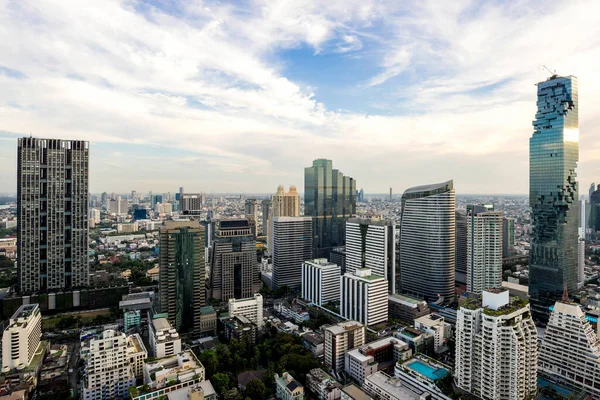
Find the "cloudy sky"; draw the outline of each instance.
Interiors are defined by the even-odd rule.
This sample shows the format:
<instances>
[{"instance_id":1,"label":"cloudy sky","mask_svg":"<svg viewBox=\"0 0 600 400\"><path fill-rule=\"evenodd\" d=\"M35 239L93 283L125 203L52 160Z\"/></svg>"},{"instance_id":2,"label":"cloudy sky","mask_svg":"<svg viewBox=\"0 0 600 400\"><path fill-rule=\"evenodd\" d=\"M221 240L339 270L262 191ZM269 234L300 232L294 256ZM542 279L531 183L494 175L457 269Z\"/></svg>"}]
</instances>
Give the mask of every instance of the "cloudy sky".
<instances>
[{"instance_id":1,"label":"cloudy sky","mask_svg":"<svg viewBox=\"0 0 600 400\"><path fill-rule=\"evenodd\" d=\"M90 140L91 144L91 191L176 191L180 185L191 191L224 192L273 192L279 184L303 186L303 168L317 158L330 158L343 173L354 177L367 193L386 192L391 185L397 194L414 185L454 179L457 193L528 193L528 144L535 112L536 83L549 77L544 64L564 75L576 75L579 79L580 151L579 178L585 193L591 181L600 181L600 1L487 1L255 0L235 2L190 0L117 1L45 0L0 0L0 193L16 190L16 137L27 135Z\"/></svg>"}]
</instances>

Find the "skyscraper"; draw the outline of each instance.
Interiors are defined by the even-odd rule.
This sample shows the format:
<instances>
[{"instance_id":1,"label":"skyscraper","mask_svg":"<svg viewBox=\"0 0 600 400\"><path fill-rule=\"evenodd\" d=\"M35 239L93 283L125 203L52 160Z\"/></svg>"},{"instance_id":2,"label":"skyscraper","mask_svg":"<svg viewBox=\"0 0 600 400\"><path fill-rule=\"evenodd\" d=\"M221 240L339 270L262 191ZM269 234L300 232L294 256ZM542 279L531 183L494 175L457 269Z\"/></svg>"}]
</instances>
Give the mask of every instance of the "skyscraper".
<instances>
[{"instance_id":1,"label":"skyscraper","mask_svg":"<svg viewBox=\"0 0 600 400\"><path fill-rule=\"evenodd\" d=\"M502 236L503 234L502 243L503 248L502 253L502 257L508 257L512 255L514 250L514 242L515 244L514 235L514 218L503 218L503 221Z\"/></svg>"},{"instance_id":2,"label":"skyscraper","mask_svg":"<svg viewBox=\"0 0 600 400\"><path fill-rule=\"evenodd\" d=\"M534 318L545 321L548 319L549 307L560 298L565 284L570 291L577 290L578 218L578 191L575 171L579 154L578 99L578 89L577 78L572 76L564 77L553 75L547 80L538 84L536 118L533 122L534 132L530 140L530 200L532 227L529 270L529 290Z\"/></svg>"},{"instance_id":3,"label":"skyscraper","mask_svg":"<svg viewBox=\"0 0 600 400\"><path fill-rule=\"evenodd\" d=\"M258 201L255 199L245 199L245 217L250 221L251 225L252 232L255 237L258 236Z\"/></svg>"},{"instance_id":4,"label":"skyscraper","mask_svg":"<svg viewBox=\"0 0 600 400\"><path fill-rule=\"evenodd\" d=\"M510 399L531 399L537 390L537 362L538 356L536 327L531 317L529 306L526 301L516 298L510 299L508 291L499 291L483 291L482 296L469 299L458 311L456 327L456 366L455 373L457 386L485 400Z\"/></svg>"},{"instance_id":5,"label":"skyscraper","mask_svg":"<svg viewBox=\"0 0 600 400\"><path fill-rule=\"evenodd\" d=\"M191 215L195 214L199 214L203 207L204 203L204 195L197 193L179 193L179 199L180 211L184 214Z\"/></svg>"},{"instance_id":6,"label":"skyscraper","mask_svg":"<svg viewBox=\"0 0 600 400\"><path fill-rule=\"evenodd\" d=\"M503 221L502 213L493 211L493 206L467 205L467 291L480 294L483 290L500 288L502 281L502 229Z\"/></svg>"},{"instance_id":7,"label":"skyscraper","mask_svg":"<svg viewBox=\"0 0 600 400\"><path fill-rule=\"evenodd\" d=\"M577 394L581 392L592 395L594 399L600 398L600 339L578 304L572 303L567 299L555 302L540 348L538 370L541 377L559 383Z\"/></svg>"},{"instance_id":8,"label":"skyscraper","mask_svg":"<svg viewBox=\"0 0 600 400\"><path fill-rule=\"evenodd\" d=\"M351 218L346 223L346 272L353 273L357 270L363 268L370 268L373 274L384 277L388 283L388 293L396 293L396 256L395 233L395 225L390 221L379 221L367 219Z\"/></svg>"},{"instance_id":9,"label":"skyscraper","mask_svg":"<svg viewBox=\"0 0 600 400\"><path fill-rule=\"evenodd\" d=\"M456 211L455 213L456 223L455 236L456 234L455 243L455 281L461 284L466 284L467 280L466 276L467 274L467 218L464 212Z\"/></svg>"},{"instance_id":10,"label":"skyscraper","mask_svg":"<svg viewBox=\"0 0 600 400\"><path fill-rule=\"evenodd\" d=\"M314 246L318 257L328 257L332 248L343 245L345 237L345 223L348 218L355 216L356 212L356 181L352 178L344 175L338 169L332 169L332 160L318 159L313 161L313 166L305 168L305 184L304 197L305 209L304 214L313 218L313 233L315 237Z\"/></svg>"},{"instance_id":11,"label":"skyscraper","mask_svg":"<svg viewBox=\"0 0 600 400\"><path fill-rule=\"evenodd\" d=\"M287 286L291 288L300 286L302 278L302 268L303 262L313 258L312 237L312 221L310 217L273 217L273 230L273 288L275 289Z\"/></svg>"},{"instance_id":12,"label":"skyscraper","mask_svg":"<svg viewBox=\"0 0 600 400\"><path fill-rule=\"evenodd\" d=\"M271 200L262 200L261 202L262 224L262 235L267 237L268 239L269 233L269 223L272 203Z\"/></svg>"},{"instance_id":13,"label":"skyscraper","mask_svg":"<svg viewBox=\"0 0 600 400\"><path fill-rule=\"evenodd\" d=\"M200 308L205 305L205 261L204 256L205 228L197 221L167 221L160 231L159 242L160 250L159 254L160 268L160 289L161 311L168 313L169 322L179 331L200 332Z\"/></svg>"},{"instance_id":14,"label":"skyscraper","mask_svg":"<svg viewBox=\"0 0 600 400\"><path fill-rule=\"evenodd\" d=\"M283 185L279 185L276 194L272 196L271 203L269 221L268 219L269 233L267 237L268 240L267 245L268 250L272 255L273 239L273 218L280 217L295 217L300 216L300 197L294 185L290 186L289 192L285 192Z\"/></svg>"},{"instance_id":15,"label":"skyscraper","mask_svg":"<svg viewBox=\"0 0 600 400\"><path fill-rule=\"evenodd\" d=\"M84 141L30 138L18 138L17 203L17 238L18 268L17 275L19 291L24 294L48 290L64 290L88 285L88 205L89 143Z\"/></svg>"},{"instance_id":16,"label":"skyscraper","mask_svg":"<svg viewBox=\"0 0 600 400\"><path fill-rule=\"evenodd\" d=\"M400 285L403 292L433 301L442 300L449 303L454 297L455 267L455 194L452 180L443 183L414 187L406 190L402 197L402 204L400 242Z\"/></svg>"},{"instance_id":17,"label":"skyscraper","mask_svg":"<svg viewBox=\"0 0 600 400\"><path fill-rule=\"evenodd\" d=\"M210 297L222 301L227 301L231 298L239 299L252 297L258 290L258 282L259 267L257 261L256 244L251 225L247 219L229 219L216 222L214 238L210 255L211 268L210 273Z\"/></svg>"}]
</instances>

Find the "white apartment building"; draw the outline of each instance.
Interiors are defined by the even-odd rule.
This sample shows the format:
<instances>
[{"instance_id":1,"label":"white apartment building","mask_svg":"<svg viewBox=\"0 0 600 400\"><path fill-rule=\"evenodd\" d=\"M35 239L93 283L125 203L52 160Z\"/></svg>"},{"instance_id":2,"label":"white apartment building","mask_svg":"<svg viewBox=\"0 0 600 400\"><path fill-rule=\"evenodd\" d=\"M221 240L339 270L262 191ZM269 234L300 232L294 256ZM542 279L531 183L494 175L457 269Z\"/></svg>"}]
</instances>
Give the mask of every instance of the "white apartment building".
<instances>
[{"instance_id":1,"label":"white apartment building","mask_svg":"<svg viewBox=\"0 0 600 400\"><path fill-rule=\"evenodd\" d=\"M320 368L315 368L306 375L306 381L308 389L315 394L317 400L339 400L341 397L341 384L335 380L332 376L328 374Z\"/></svg>"},{"instance_id":2,"label":"white apartment building","mask_svg":"<svg viewBox=\"0 0 600 400\"><path fill-rule=\"evenodd\" d=\"M388 283L388 289L389 293L396 293L396 249L395 240L396 232L395 225L390 221L380 221L368 219L352 218L346 222L346 231L345 235L346 247L346 272L353 273L358 269L367 268L371 269L373 274L384 277Z\"/></svg>"},{"instance_id":3,"label":"white apartment building","mask_svg":"<svg viewBox=\"0 0 600 400\"><path fill-rule=\"evenodd\" d=\"M347 352L345 355L345 372L362 386L366 377L370 376L379 370L380 364L407 360L412 354L409 344L392 337L389 337L365 344Z\"/></svg>"},{"instance_id":4,"label":"white apartment building","mask_svg":"<svg viewBox=\"0 0 600 400\"><path fill-rule=\"evenodd\" d=\"M21 305L18 310L10 317L8 325L3 332L2 343L2 372L8 372L12 369L18 368L21 369L29 366L39 347L41 335L41 314L38 304Z\"/></svg>"},{"instance_id":5,"label":"white apartment building","mask_svg":"<svg viewBox=\"0 0 600 400\"><path fill-rule=\"evenodd\" d=\"M95 208L91 208L89 212L89 219L95 223L100 223L101 219L101 214L100 210Z\"/></svg>"},{"instance_id":6,"label":"white apartment building","mask_svg":"<svg viewBox=\"0 0 600 400\"><path fill-rule=\"evenodd\" d=\"M414 327L426 333L431 334L434 338L434 351L438 353L443 351L447 348L446 343L452 334L451 329L451 324L447 323L441 315L434 313L420 317L414 320Z\"/></svg>"},{"instance_id":7,"label":"white apartment building","mask_svg":"<svg viewBox=\"0 0 600 400\"><path fill-rule=\"evenodd\" d=\"M595 398L600 398L600 340L597 334L581 309L579 305L565 301L555 302L539 351L539 358L538 369L539 375L553 381L557 381L577 393L584 392L591 395Z\"/></svg>"},{"instance_id":8,"label":"white apartment building","mask_svg":"<svg viewBox=\"0 0 600 400\"><path fill-rule=\"evenodd\" d=\"M257 292L252 298L239 299L229 298L229 316L232 318L238 316L246 317L249 321L257 325L258 329L262 329L264 325L263 316L263 296Z\"/></svg>"},{"instance_id":9,"label":"white apartment building","mask_svg":"<svg viewBox=\"0 0 600 400\"><path fill-rule=\"evenodd\" d=\"M144 360L148 358L148 353L139 334L136 334L127 336L127 346L126 351L127 357L133 373L138 382L143 379L144 364Z\"/></svg>"},{"instance_id":10,"label":"white apartment building","mask_svg":"<svg viewBox=\"0 0 600 400\"><path fill-rule=\"evenodd\" d=\"M303 262L302 273L301 296L304 300L314 303L320 306L333 301L339 301L340 291L341 267L334 263L329 262L326 258L322 258Z\"/></svg>"},{"instance_id":11,"label":"white apartment building","mask_svg":"<svg viewBox=\"0 0 600 400\"><path fill-rule=\"evenodd\" d=\"M503 241L502 243L503 215L501 212L488 211L492 206L475 206L469 205L467 211L467 291L474 293L480 293L484 290L497 288L501 288L502 278L502 263Z\"/></svg>"},{"instance_id":12,"label":"white apartment building","mask_svg":"<svg viewBox=\"0 0 600 400\"><path fill-rule=\"evenodd\" d=\"M117 224L117 233L134 233L138 231L139 230L139 226L138 221L132 221L134 222L125 223L121 223Z\"/></svg>"},{"instance_id":13,"label":"white apartment building","mask_svg":"<svg viewBox=\"0 0 600 400\"><path fill-rule=\"evenodd\" d=\"M357 270L352 273L347 273L342 276L340 292L340 313L344 318L358 321L368 326L379 324L388 320L388 291L386 279L382 276L373 275L371 270L367 268L363 268Z\"/></svg>"},{"instance_id":14,"label":"white apartment building","mask_svg":"<svg viewBox=\"0 0 600 400\"><path fill-rule=\"evenodd\" d=\"M153 319L149 325L149 339L153 355L156 358L161 358L180 353L182 348L181 344L181 340L176 330L171 325L166 318L156 318L158 319Z\"/></svg>"},{"instance_id":15,"label":"white apartment building","mask_svg":"<svg viewBox=\"0 0 600 400\"><path fill-rule=\"evenodd\" d=\"M114 330L107 330L102 333L101 338L91 340L90 345L90 351L88 355L84 378L85 384L83 391L83 400L102 400L127 398L129 387L134 386L136 381L131 367L128 360L127 351L127 338L125 334Z\"/></svg>"},{"instance_id":16,"label":"white apartment building","mask_svg":"<svg viewBox=\"0 0 600 400\"><path fill-rule=\"evenodd\" d=\"M345 353L348 351L364 344L366 336L366 330L364 325L356 321L346 321L334 325L328 326L324 328L325 339L324 354L324 362L327 367L336 371L340 371L344 370L345 364Z\"/></svg>"},{"instance_id":17,"label":"white apartment building","mask_svg":"<svg viewBox=\"0 0 600 400\"><path fill-rule=\"evenodd\" d=\"M511 301L508 290L495 290L493 291L483 291L482 296L470 299L458 309L456 328L456 357L455 378L459 387L485 400L500 400L505 399L516 400L528 398L536 394L537 386L538 341L536 328L532 319L528 301L515 297Z\"/></svg>"}]
</instances>

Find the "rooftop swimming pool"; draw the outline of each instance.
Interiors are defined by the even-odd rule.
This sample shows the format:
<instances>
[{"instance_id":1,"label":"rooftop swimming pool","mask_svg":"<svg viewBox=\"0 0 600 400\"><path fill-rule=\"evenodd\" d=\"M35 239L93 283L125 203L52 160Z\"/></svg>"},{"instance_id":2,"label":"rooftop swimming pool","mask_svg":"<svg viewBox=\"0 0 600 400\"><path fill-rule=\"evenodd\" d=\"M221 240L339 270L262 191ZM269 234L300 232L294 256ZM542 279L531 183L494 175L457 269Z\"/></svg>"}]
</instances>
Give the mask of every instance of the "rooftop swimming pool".
<instances>
[{"instance_id":1,"label":"rooftop swimming pool","mask_svg":"<svg viewBox=\"0 0 600 400\"><path fill-rule=\"evenodd\" d=\"M448 371L442 368L435 368L431 366L426 363L419 360L415 360L406 366L434 381L444 378L448 373Z\"/></svg>"}]
</instances>

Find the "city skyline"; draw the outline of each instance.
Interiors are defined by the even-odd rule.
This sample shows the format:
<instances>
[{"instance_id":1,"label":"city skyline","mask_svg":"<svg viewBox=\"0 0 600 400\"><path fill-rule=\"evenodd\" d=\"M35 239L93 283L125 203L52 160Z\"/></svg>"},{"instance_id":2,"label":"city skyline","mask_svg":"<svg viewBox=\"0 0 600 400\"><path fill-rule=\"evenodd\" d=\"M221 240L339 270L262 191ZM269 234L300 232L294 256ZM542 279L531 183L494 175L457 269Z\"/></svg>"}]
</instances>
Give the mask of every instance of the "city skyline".
<instances>
[{"instance_id":1,"label":"city skyline","mask_svg":"<svg viewBox=\"0 0 600 400\"><path fill-rule=\"evenodd\" d=\"M8 192L15 192L16 158L12 147L18 137L27 136L91 140L90 191L131 191L131 173L124 173L129 162L136 162L136 190L172 191L173 174L179 178L176 184L208 192L269 192L280 183L302 185L302 167L315 158L328 158L362 185L368 193L386 193L391 185L396 193L422 183L454 179L458 193L527 194L527 150L535 99L530 86L550 76L542 67L544 63L559 73L579 76L582 104L598 104L599 85L593 67L599 63L595 30L599 4L590 1L566 5L560 2L499 4L477 3L399 5L394 2L331 2L325 7L310 1L292 9L278 3L207 3L203 6L174 2L106 2L75 11L67 2L44 3L23 1L0 6L2 32L13 39L0 44L0 114L4 122L0 132L0 155L4 161L0 185ZM596 122L600 117L596 107L581 109L581 164L577 172L581 182L592 182L600 172ZM553 36L553 53L538 44ZM555 25L570 35L553 35ZM198 167L206 173L193 173ZM256 180L244 179L250 173Z\"/></svg>"}]
</instances>

